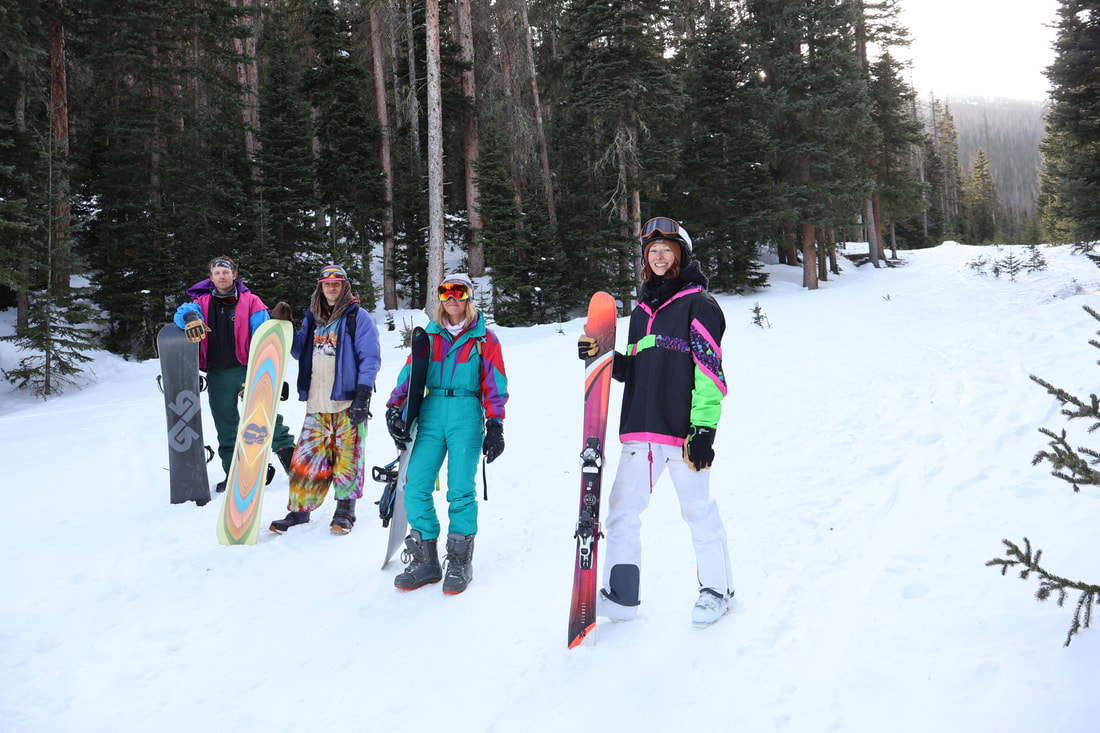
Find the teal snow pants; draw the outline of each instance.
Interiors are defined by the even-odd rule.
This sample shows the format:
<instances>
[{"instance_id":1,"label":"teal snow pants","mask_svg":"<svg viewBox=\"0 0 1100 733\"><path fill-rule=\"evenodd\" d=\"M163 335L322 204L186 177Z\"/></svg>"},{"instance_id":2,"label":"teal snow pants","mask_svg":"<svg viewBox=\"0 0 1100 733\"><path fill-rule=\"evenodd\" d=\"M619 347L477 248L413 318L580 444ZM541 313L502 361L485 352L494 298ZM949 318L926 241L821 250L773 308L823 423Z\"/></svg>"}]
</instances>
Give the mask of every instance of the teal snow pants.
<instances>
[{"instance_id":1,"label":"teal snow pants","mask_svg":"<svg viewBox=\"0 0 1100 733\"><path fill-rule=\"evenodd\" d=\"M477 500L476 477L478 461L481 455L484 432L484 412L478 397L467 392L461 396L450 396L440 393L429 393L422 404L417 424L415 441L412 448L405 489L405 507L411 529L417 530L424 540L436 539L440 536L441 526L435 510L433 492L436 479L446 456L447 462L447 491L449 532L473 536L477 531Z\"/></svg>"}]
</instances>

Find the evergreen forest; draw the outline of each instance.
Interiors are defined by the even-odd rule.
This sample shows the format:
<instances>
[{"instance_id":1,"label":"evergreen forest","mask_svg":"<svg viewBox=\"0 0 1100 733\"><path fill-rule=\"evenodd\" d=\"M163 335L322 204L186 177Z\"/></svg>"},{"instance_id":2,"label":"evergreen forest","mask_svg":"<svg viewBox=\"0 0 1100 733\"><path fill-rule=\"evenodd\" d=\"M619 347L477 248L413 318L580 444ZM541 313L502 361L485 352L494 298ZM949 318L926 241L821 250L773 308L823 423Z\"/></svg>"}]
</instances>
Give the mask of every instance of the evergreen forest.
<instances>
[{"instance_id":1,"label":"evergreen forest","mask_svg":"<svg viewBox=\"0 0 1100 733\"><path fill-rule=\"evenodd\" d=\"M934 98L918 101L897 54L910 40L898 21L899 0L455 0L126 0L3 0L0 9L0 308L18 308L16 339L32 354L16 376L46 394L79 368L80 354L93 346L140 358L154 354L155 335L217 254L237 259L243 281L269 304L285 299L300 313L325 262L343 263L369 309L431 308L446 251L458 252L472 277L492 274L492 298L483 305L502 326L562 320L598 289L608 290L630 308L641 268L637 232L651 215L682 220L694 239L694 255L719 293L766 288L763 260L799 268L807 290L838 272L837 243L868 240L874 267L887 265L898 249L933 246L950 237L975 244L1003 241L1086 241L1097 238L1096 61L1077 49L1095 47L1095 3L1063 0L1037 203L1015 200L1011 229L985 149L964 161L951 106Z\"/></svg>"}]
</instances>

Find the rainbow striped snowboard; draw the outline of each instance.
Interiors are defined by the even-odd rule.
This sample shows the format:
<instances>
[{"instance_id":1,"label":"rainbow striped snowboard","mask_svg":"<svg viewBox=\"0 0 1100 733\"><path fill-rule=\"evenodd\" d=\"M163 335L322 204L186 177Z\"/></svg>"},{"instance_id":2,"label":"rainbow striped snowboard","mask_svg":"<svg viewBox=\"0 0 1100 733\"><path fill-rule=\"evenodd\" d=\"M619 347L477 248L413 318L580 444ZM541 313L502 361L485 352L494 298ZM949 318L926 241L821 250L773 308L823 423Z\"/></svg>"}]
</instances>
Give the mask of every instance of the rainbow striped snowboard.
<instances>
[{"instance_id":1,"label":"rainbow striped snowboard","mask_svg":"<svg viewBox=\"0 0 1100 733\"><path fill-rule=\"evenodd\" d=\"M272 435L293 336L293 328L289 321L271 319L265 322L254 333L251 343L242 410L233 458L227 478L225 496L217 526L218 541L223 545L255 544L260 530L260 516Z\"/></svg>"}]
</instances>

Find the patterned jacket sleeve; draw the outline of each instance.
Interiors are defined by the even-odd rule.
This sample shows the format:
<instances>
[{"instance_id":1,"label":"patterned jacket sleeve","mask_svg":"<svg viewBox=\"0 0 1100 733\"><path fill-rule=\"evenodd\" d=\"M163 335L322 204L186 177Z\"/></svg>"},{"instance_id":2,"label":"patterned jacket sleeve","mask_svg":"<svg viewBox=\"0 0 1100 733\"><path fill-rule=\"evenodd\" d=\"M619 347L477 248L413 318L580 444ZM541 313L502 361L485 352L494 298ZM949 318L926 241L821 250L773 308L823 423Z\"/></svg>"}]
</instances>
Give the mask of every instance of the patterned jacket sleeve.
<instances>
[{"instance_id":1,"label":"patterned jacket sleeve","mask_svg":"<svg viewBox=\"0 0 1100 733\"><path fill-rule=\"evenodd\" d=\"M695 367L690 421L691 425L717 427L721 414L721 401L727 393L727 385L722 363L721 342L725 327L724 316L720 308L710 295L704 293L700 299L700 306L695 309L690 327L690 344Z\"/></svg>"},{"instance_id":2,"label":"patterned jacket sleeve","mask_svg":"<svg viewBox=\"0 0 1100 733\"><path fill-rule=\"evenodd\" d=\"M410 354L407 358L405 363L399 373L396 386L392 391L386 403L387 407L403 405L408 395L411 370L412 355Z\"/></svg>"},{"instance_id":3,"label":"patterned jacket sleeve","mask_svg":"<svg viewBox=\"0 0 1100 733\"><path fill-rule=\"evenodd\" d=\"M503 420L505 416L505 404L508 399L508 383L499 339L490 329L486 329L486 335L481 356L480 388L486 419L494 419Z\"/></svg>"}]
</instances>

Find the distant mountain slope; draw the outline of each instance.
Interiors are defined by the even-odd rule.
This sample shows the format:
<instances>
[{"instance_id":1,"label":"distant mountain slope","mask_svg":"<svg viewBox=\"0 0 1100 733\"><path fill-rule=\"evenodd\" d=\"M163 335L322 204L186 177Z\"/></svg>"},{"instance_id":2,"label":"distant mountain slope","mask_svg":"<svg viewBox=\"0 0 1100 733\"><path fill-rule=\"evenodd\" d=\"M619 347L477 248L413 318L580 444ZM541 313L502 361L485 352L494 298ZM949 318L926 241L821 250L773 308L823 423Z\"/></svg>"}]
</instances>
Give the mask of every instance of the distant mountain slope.
<instances>
[{"instance_id":1,"label":"distant mountain slope","mask_svg":"<svg viewBox=\"0 0 1100 733\"><path fill-rule=\"evenodd\" d=\"M993 174L1004 207L1033 211L1038 192L1039 147L1043 134L1044 125L1042 117L1046 103L1028 100L982 99L949 99L946 103L954 119L959 135L959 160L968 175L976 150L983 147L991 161Z\"/></svg>"}]
</instances>

